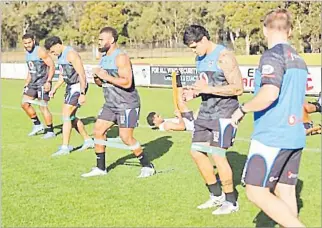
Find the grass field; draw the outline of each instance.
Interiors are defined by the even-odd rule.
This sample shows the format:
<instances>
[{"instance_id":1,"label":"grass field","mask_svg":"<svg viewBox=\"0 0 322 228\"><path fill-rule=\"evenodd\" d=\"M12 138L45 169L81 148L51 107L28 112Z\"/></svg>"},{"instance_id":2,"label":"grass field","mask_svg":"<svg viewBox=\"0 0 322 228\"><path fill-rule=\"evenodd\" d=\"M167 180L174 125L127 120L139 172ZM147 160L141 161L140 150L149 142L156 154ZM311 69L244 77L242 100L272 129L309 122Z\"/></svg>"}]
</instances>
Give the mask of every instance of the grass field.
<instances>
[{"instance_id":1,"label":"grass field","mask_svg":"<svg viewBox=\"0 0 322 228\"><path fill-rule=\"evenodd\" d=\"M170 89L159 89L139 88L142 105L140 121L141 125L135 132L135 136L145 148L145 151L156 167L158 174L148 179L137 179L140 169L137 161L128 151L109 148L107 154L107 164L111 170L106 176L84 179L79 176L96 164L94 151L74 152L67 156L52 158L51 154L56 151L62 140L62 135L47 141L40 139L41 136L27 137L32 125L20 106L23 81L15 80L1 80L1 98L2 174L2 227L120 227L230 227L273 226L272 222L246 199L245 190L240 184L240 177L246 157L249 144L248 140L252 130L252 118L249 114L240 125L235 145L228 151L227 155L234 172L234 179L239 196L240 212L231 215L216 217L211 214L212 210L199 211L195 207L208 199L208 192L189 154L191 135L187 132L173 132L167 133L150 130L144 120L149 111L157 110L165 117L170 117L174 114ZM307 227L321 227L321 135L307 137L307 147L303 153L297 189L300 208L300 218ZM79 110L78 116L82 117L88 132L92 132L94 119L103 103L102 90L91 84L87 98L87 104ZM61 128L60 111L64 92L62 88L50 103L50 108L54 115L55 131L59 133ZM70 144L78 147L82 144L81 137L73 131ZM117 130L113 129L108 132L109 137L116 136ZM241 97L241 101L249 100L252 95L246 94ZM320 123L320 114L313 115L315 123ZM199 101L191 102L191 108L196 109Z\"/></svg>"},{"instance_id":2,"label":"grass field","mask_svg":"<svg viewBox=\"0 0 322 228\"><path fill-rule=\"evenodd\" d=\"M195 65L194 57L193 53L188 51L189 52L184 52L179 56L168 57L158 58L137 58L133 57L131 60L133 64L144 64L167 65L171 64L180 65ZM6 63L9 62L25 62L25 52L3 52L1 54L2 62ZM239 64L242 65L258 65L261 55L250 55L248 56L242 55L236 57ZM312 54L301 54L308 66L317 66L321 65L321 53L314 53ZM87 64L97 64L100 60L93 60L91 52L80 52L83 61ZM177 55L179 53L174 53Z\"/></svg>"}]
</instances>

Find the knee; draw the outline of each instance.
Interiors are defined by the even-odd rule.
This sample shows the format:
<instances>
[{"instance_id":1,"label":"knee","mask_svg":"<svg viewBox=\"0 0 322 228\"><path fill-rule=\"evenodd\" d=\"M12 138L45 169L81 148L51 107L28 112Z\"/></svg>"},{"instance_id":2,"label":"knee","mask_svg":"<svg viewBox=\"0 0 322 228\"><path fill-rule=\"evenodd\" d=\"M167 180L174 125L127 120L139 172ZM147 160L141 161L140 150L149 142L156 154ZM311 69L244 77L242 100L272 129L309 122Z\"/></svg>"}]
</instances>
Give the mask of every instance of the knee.
<instances>
[{"instance_id":1,"label":"knee","mask_svg":"<svg viewBox=\"0 0 322 228\"><path fill-rule=\"evenodd\" d=\"M278 183L274 191L274 194L280 198L287 198L292 197L296 195L296 191L295 186L291 185L289 185Z\"/></svg>"},{"instance_id":2,"label":"knee","mask_svg":"<svg viewBox=\"0 0 322 228\"><path fill-rule=\"evenodd\" d=\"M208 156L207 155L206 153L194 150L192 150L191 149L190 154L193 160L197 161L200 157L204 156Z\"/></svg>"},{"instance_id":3,"label":"knee","mask_svg":"<svg viewBox=\"0 0 322 228\"><path fill-rule=\"evenodd\" d=\"M127 145L131 145L135 143L136 142L132 135L125 133L121 134L120 135L121 140L122 138L123 143Z\"/></svg>"},{"instance_id":4,"label":"knee","mask_svg":"<svg viewBox=\"0 0 322 228\"><path fill-rule=\"evenodd\" d=\"M63 113L62 118L63 123L69 123L73 124L73 122L75 119L76 118L75 115L65 114L64 115Z\"/></svg>"},{"instance_id":5,"label":"knee","mask_svg":"<svg viewBox=\"0 0 322 228\"><path fill-rule=\"evenodd\" d=\"M71 122L71 114L68 112L63 110L62 115L61 117L63 122Z\"/></svg>"},{"instance_id":6,"label":"knee","mask_svg":"<svg viewBox=\"0 0 322 228\"><path fill-rule=\"evenodd\" d=\"M251 202L256 204L256 200L255 197L251 191L247 191L246 189L246 195L248 200Z\"/></svg>"},{"instance_id":7,"label":"knee","mask_svg":"<svg viewBox=\"0 0 322 228\"><path fill-rule=\"evenodd\" d=\"M22 102L24 103L21 103L21 107L24 109L25 109L29 108L30 104L26 102Z\"/></svg>"},{"instance_id":8,"label":"knee","mask_svg":"<svg viewBox=\"0 0 322 228\"><path fill-rule=\"evenodd\" d=\"M41 112L46 114L50 114L48 107L44 107L40 106L40 108Z\"/></svg>"},{"instance_id":9,"label":"knee","mask_svg":"<svg viewBox=\"0 0 322 228\"><path fill-rule=\"evenodd\" d=\"M95 125L94 130L93 134L94 132L94 137L97 138L102 138L100 137L104 136L105 132L106 131L97 125Z\"/></svg>"},{"instance_id":10,"label":"knee","mask_svg":"<svg viewBox=\"0 0 322 228\"><path fill-rule=\"evenodd\" d=\"M305 102L303 105L304 110L307 112L308 112L310 108L310 104Z\"/></svg>"}]
</instances>

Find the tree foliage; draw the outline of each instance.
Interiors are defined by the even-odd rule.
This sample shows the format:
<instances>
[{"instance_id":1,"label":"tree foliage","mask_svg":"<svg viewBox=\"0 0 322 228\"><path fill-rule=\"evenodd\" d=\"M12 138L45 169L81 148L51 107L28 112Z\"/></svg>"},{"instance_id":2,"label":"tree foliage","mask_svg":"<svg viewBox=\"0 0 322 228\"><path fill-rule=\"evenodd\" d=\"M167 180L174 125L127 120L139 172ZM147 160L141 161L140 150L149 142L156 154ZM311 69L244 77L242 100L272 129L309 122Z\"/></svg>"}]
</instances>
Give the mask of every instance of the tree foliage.
<instances>
[{"instance_id":1,"label":"tree foliage","mask_svg":"<svg viewBox=\"0 0 322 228\"><path fill-rule=\"evenodd\" d=\"M265 41L262 31L262 25L261 20L268 11L278 7L286 8L292 13L293 21L293 33L290 42L301 52L321 52L321 2L281 2L266 2L262 1L252 2L245 1L239 2L179 2L166 1L154 2L38 2L21 1L11 2L0 2L2 11L2 33L1 40L2 48L13 48L21 46L20 37L27 32L33 32L39 40L43 40L49 36L54 35L60 36L64 41L72 45L96 45L99 30L103 27L110 26L116 28L120 35L119 42L133 47L138 47L142 44L149 48L160 47L183 47L182 38L185 27L191 24L199 24L204 26L209 30L212 40L226 44L241 54L261 54L265 48Z\"/></svg>"}]
</instances>

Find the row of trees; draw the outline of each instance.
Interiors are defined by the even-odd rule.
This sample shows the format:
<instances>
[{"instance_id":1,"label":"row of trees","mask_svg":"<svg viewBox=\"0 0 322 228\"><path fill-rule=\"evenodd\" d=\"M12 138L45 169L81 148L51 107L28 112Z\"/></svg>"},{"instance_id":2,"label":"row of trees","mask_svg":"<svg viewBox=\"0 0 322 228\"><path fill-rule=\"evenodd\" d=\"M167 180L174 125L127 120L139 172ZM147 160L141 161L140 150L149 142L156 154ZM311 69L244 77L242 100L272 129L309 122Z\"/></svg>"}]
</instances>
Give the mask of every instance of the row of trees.
<instances>
[{"instance_id":1,"label":"row of trees","mask_svg":"<svg viewBox=\"0 0 322 228\"><path fill-rule=\"evenodd\" d=\"M287 8L292 13L294 27L292 39L292 44L301 52L321 52L321 2L195 2L84 2L39 2L19 1L15 2L1 2L2 16L2 30L1 43L3 49L20 47L20 37L27 32L33 32L41 42L50 35L58 35L66 42L78 46L96 45L98 32L104 26L114 26L120 33L119 43L133 47L143 45L149 48L168 47L183 47L182 38L185 27L190 24L200 24L206 27L210 32L212 39L218 42L223 42L227 45L231 45L239 54L254 54L261 53L265 46L261 21L266 12L277 7Z\"/></svg>"}]
</instances>

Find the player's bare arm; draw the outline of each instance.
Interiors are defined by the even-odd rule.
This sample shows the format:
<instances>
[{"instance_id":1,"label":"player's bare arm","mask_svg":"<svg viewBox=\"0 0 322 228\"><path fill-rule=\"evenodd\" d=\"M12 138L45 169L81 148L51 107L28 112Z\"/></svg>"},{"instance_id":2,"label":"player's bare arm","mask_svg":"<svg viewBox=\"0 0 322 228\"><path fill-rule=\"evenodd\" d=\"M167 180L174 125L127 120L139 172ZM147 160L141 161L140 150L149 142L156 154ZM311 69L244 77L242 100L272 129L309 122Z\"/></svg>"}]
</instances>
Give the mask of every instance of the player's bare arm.
<instances>
[{"instance_id":1,"label":"player's bare arm","mask_svg":"<svg viewBox=\"0 0 322 228\"><path fill-rule=\"evenodd\" d=\"M198 93L194 88L194 86L187 86L183 88L182 96L182 100L185 102L191 101L192 100L196 98L197 96L198 98Z\"/></svg>"},{"instance_id":2,"label":"player's bare arm","mask_svg":"<svg viewBox=\"0 0 322 228\"><path fill-rule=\"evenodd\" d=\"M277 86L270 84L266 84L261 87L256 96L253 97L253 99L243 105L243 106L238 108L232 115L232 126L237 127L238 122L243 118L246 113L251 112L255 112L263 110L267 108L278 98L280 90Z\"/></svg>"},{"instance_id":3,"label":"player's bare arm","mask_svg":"<svg viewBox=\"0 0 322 228\"><path fill-rule=\"evenodd\" d=\"M107 81L112 84L126 89L131 87L132 83L132 79L133 75L132 74L132 70L130 60L128 56L124 54L121 54L116 57L116 65L118 68L118 73L119 77L114 77L108 74L105 70L101 69L97 69L95 73L99 78Z\"/></svg>"},{"instance_id":4,"label":"player's bare arm","mask_svg":"<svg viewBox=\"0 0 322 228\"><path fill-rule=\"evenodd\" d=\"M263 55L261 60L262 64L261 75L261 83L262 85L259 90L255 97L238 109L234 112L232 116L232 120L235 124L248 112L254 112L261 111L269 107L278 97L280 92L280 88L282 83L282 79L285 71L284 68L284 60L282 56L278 55L272 55L274 56L267 55Z\"/></svg>"},{"instance_id":5,"label":"player's bare arm","mask_svg":"<svg viewBox=\"0 0 322 228\"><path fill-rule=\"evenodd\" d=\"M195 83L194 88L194 90L198 92L199 93L204 93L217 95L224 96L237 96L242 95L244 89L243 88L242 76L236 59L234 55L231 51L226 51L225 49L220 55L218 61L218 65L220 69L222 69L223 72L228 83L228 85L211 87L206 84L206 82L199 80Z\"/></svg>"},{"instance_id":6,"label":"player's bare arm","mask_svg":"<svg viewBox=\"0 0 322 228\"><path fill-rule=\"evenodd\" d=\"M45 63L49 68L48 73L48 77L46 83L44 85L45 91L49 91L51 88L51 82L55 72L55 66L54 62L48 53L44 48L40 47L39 47L38 51L38 55Z\"/></svg>"},{"instance_id":7,"label":"player's bare arm","mask_svg":"<svg viewBox=\"0 0 322 228\"><path fill-rule=\"evenodd\" d=\"M80 87L81 95L85 95L86 83L86 76L83 64L81 59L79 55L79 54L74 51L70 51L67 56L67 60L72 64L75 70L78 74L79 75Z\"/></svg>"},{"instance_id":8,"label":"player's bare arm","mask_svg":"<svg viewBox=\"0 0 322 228\"><path fill-rule=\"evenodd\" d=\"M232 118L232 124L236 126L246 113L251 112L256 112L261 111L271 106L274 101L278 99L280 93L280 89L283 81L283 76L285 73L285 60L283 55L275 53L273 54L266 54L264 53L261 58L260 63L261 67L260 68L261 86L259 89L257 94L249 101L241 106L233 113Z\"/></svg>"},{"instance_id":9,"label":"player's bare arm","mask_svg":"<svg viewBox=\"0 0 322 228\"><path fill-rule=\"evenodd\" d=\"M175 123L168 121L167 120L164 124L164 129L167 131L171 131L169 130L176 131L183 131L185 130L185 126L184 122L182 118L179 118L179 123Z\"/></svg>"},{"instance_id":10,"label":"player's bare arm","mask_svg":"<svg viewBox=\"0 0 322 228\"><path fill-rule=\"evenodd\" d=\"M176 131L184 131L186 127L185 128L185 124L184 122L180 111L179 110L175 110L175 116L179 119L179 123L174 123L170 121L166 121L164 124L164 129L167 131L171 131L169 130Z\"/></svg>"},{"instance_id":11,"label":"player's bare arm","mask_svg":"<svg viewBox=\"0 0 322 228\"><path fill-rule=\"evenodd\" d=\"M277 86L269 84L264 84L260 89L257 95L251 100L243 105L243 110L246 112L255 112L263 110L270 106L274 101L278 98L280 90Z\"/></svg>"},{"instance_id":12,"label":"player's bare arm","mask_svg":"<svg viewBox=\"0 0 322 228\"><path fill-rule=\"evenodd\" d=\"M29 84L31 80L31 76L29 71L28 69L27 77L26 78L24 87L28 86L28 84Z\"/></svg>"},{"instance_id":13,"label":"player's bare arm","mask_svg":"<svg viewBox=\"0 0 322 228\"><path fill-rule=\"evenodd\" d=\"M61 74L59 74L59 76L58 80L55 85L52 89L49 94L50 97L54 97L54 95L59 88L61 87L64 82L63 75Z\"/></svg>"}]
</instances>

